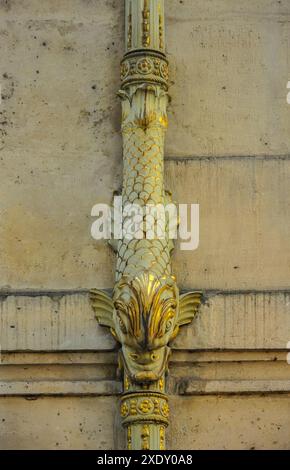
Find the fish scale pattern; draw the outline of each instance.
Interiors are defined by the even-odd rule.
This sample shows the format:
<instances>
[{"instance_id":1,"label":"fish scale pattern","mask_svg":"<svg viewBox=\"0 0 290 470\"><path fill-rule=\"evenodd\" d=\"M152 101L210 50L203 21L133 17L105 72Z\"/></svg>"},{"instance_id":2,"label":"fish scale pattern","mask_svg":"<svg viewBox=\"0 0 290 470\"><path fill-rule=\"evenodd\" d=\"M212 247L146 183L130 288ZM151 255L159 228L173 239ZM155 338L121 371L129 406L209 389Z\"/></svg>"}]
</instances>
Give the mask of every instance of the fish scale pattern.
<instances>
[{"instance_id":1,"label":"fish scale pattern","mask_svg":"<svg viewBox=\"0 0 290 470\"><path fill-rule=\"evenodd\" d=\"M127 203L136 204L142 208L149 205L166 204L166 198L163 179L164 160L163 156L165 128L157 123L145 129L135 126L123 130L123 152L124 156L123 183L123 208ZM135 277L140 271L148 270L158 277L171 276L170 247L168 240L168 230L165 230L164 238L145 239L132 239L126 235L118 242L116 277L117 282L124 275ZM163 223L155 213L153 223L162 228ZM130 223L130 215L124 218L124 226ZM144 217L142 231L146 227Z\"/></svg>"}]
</instances>

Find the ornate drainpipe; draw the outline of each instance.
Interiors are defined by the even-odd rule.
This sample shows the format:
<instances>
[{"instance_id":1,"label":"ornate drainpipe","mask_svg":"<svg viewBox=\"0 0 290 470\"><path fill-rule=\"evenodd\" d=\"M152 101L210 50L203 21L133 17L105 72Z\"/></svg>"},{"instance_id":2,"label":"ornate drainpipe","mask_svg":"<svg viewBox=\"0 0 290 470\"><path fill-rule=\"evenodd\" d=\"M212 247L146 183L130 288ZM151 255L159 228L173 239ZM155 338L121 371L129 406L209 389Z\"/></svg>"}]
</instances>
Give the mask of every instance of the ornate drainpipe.
<instances>
[{"instance_id":1,"label":"ornate drainpipe","mask_svg":"<svg viewBox=\"0 0 290 470\"><path fill-rule=\"evenodd\" d=\"M190 323L200 303L200 293L194 292L180 295L176 282L171 270L171 252L174 247L167 228L163 239L131 239L123 229L122 239L111 242L117 253L116 281L112 298L103 292L94 289L91 293L91 301L99 323L110 328L112 333L121 346L119 353L119 368L123 377L124 389L120 404L122 424L126 431L128 450L165 450L165 431L169 421L169 407L165 381L170 350L169 342L177 336L180 326ZM130 204L137 204L143 208L147 205L166 205L170 200L170 194L164 190L164 138L167 127L168 79L168 64L165 53L164 20L164 0L125 0L125 24L126 52L121 64L121 89L118 93L122 100L123 169L122 203L124 208ZM126 215L124 225L130 222L130 215Z\"/></svg>"}]
</instances>

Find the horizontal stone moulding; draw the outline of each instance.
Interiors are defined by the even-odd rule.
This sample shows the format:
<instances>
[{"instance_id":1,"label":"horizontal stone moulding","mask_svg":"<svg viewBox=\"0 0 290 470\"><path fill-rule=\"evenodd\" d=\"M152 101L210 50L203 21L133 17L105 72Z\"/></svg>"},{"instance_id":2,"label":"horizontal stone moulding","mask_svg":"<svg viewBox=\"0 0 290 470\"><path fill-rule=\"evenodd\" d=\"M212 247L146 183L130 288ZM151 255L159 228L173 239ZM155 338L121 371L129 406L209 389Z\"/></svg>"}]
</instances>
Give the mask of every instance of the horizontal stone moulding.
<instances>
[{"instance_id":1,"label":"horizontal stone moulding","mask_svg":"<svg viewBox=\"0 0 290 470\"><path fill-rule=\"evenodd\" d=\"M64 294L60 296L54 294L36 295L13 294L0 297L0 348L3 352L57 352L111 352L117 349L117 343L110 337L110 332L98 325L89 302L89 292ZM225 292L205 294L203 303L192 324L181 331L179 335L172 345L173 349L180 351L241 350L285 350L290 339L290 293L281 291L263 292Z\"/></svg>"},{"instance_id":2,"label":"horizontal stone moulding","mask_svg":"<svg viewBox=\"0 0 290 470\"><path fill-rule=\"evenodd\" d=\"M121 382L114 380L109 380L93 381L85 380L79 381L75 380L67 381L59 380L39 381L35 380L19 381L0 381L0 396L27 396L31 397L46 396L109 396L122 394L122 386Z\"/></svg>"},{"instance_id":3,"label":"horizontal stone moulding","mask_svg":"<svg viewBox=\"0 0 290 470\"><path fill-rule=\"evenodd\" d=\"M249 394L264 393L268 394L288 392L289 381L285 379L288 375L290 369L287 361L288 349L267 351L237 350L205 351L179 351L173 350L169 366L169 374L167 378L167 392L171 395ZM117 375L117 353L107 352L35 352L23 353L7 352L2 354L0 366L0 395L5 396L72 396L76 395L83 396L113 396L121 394L122 388Z\"/></svg>"},{"instance_id":4,"label":"horizontal stone moulding","mask_svg":"<svg viewBox=\"0 0 290 470\"><path fill-rule=\"evenodd\" d=\"M0 381L0 396L4 397L9 396L35 397L46 396L120 396L122 392L122 385L120 381L111 380L105 381L72 381L53 380L49 381ZM179 382L175 391L172 388L170 382L168 389L169 395L179 395L183 396L202 395L229 395L262 394L290 394L290 380L212 380L199 380L187 378ZM143 418L151 419L149 415ZM160 420L166 422L166 417Z\"/></svg>"},{"instance_id":5,"label":"horizontal stone moulding","mask_svg":"<svg viewBox=\"0 0 290 470\"><path fill-rule=\"evenodd\" d=\"M241 380L227 380L221 381L217 380L205 381L190 379L179 384L178 389L178 395L190 396L191 395L217 395L226 394L230 395L259 394L265 394L290 393L290 380Z\"/></svg>"}]
</instances>

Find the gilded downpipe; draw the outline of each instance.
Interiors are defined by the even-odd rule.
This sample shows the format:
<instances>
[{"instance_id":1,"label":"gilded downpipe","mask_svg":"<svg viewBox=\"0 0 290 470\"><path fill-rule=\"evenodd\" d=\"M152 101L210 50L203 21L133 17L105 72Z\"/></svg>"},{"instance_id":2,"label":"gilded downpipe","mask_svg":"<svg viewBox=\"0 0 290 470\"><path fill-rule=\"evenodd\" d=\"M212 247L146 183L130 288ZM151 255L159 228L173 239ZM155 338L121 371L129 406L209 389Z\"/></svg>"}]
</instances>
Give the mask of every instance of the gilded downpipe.
<instances>
[{"instance_id":1,"label":"gilded downpipe","mask_svg":"<svg viewBox=\"0 0 290 470\"><path fill-rule=\"evenodd\" d=\"M124 388L120 403L120 414L126 434L127 448L131 450L165 450L165 432L169 422L169 405L166 393L166 376L170 351L169 343L178 333L180 326L190 323L200 305L200 293L192 292L181 296L171 269L171 254L173 246L167 231L163 239L131 239L124 230L122 239L111 243L117 254L116 281L112 298L103 292L94 289L91 293L91 301L99 323L110 328L113 335L120 344L119 359L119 368L123 378ZM125 54L121 64L121 88L119 92L122 102L123 170L122 204L124 208L128 204L136 204L140 206L166 204L170 201L170 193L164 190L164 140L167 124L168 82L168 63L165 52L164 0L125 0Z\"/></svg>"}]
</instances>

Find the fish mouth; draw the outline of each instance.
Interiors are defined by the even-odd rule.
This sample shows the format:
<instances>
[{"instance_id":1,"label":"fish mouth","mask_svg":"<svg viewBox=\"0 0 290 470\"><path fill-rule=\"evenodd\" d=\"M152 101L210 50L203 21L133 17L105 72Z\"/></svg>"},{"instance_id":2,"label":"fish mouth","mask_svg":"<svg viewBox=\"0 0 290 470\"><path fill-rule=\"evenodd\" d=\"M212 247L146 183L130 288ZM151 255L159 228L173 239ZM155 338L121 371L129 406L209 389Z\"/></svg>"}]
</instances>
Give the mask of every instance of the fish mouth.
<instances>
[{"instance_id":1,"label":"fish mouth","mask_svg":"<svg viewBox=\"0 0 290 470\"><path fill-rule=\"evenodd\" d=\"M157 381L159 378L159 376L155 373L151 371L141 371L143 372L138 372L138 373L134 375L134 381L140 383L145 383Z\"/></svg>"},{"instance_id":2,"label":"fish mouth","mask_svg":"<svg viewBox=\"0 0 290 470\"><path fill-rule=\"evenodd\" d=\"M158 381L164 372L166 368L166 364L168 360L170 349L167 347L165 347L164 356L161 364L156 364L152 363L146 364L137 363L135 366L130 368L128 364L124 355L123 351L121 352L125 369L127 374L133 382L138 383L146 383L146 384Z\"/></svg>"}]
</instances>

